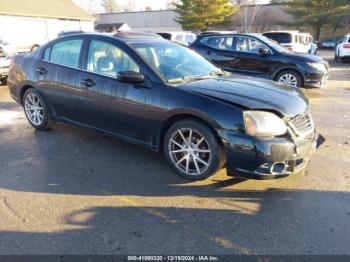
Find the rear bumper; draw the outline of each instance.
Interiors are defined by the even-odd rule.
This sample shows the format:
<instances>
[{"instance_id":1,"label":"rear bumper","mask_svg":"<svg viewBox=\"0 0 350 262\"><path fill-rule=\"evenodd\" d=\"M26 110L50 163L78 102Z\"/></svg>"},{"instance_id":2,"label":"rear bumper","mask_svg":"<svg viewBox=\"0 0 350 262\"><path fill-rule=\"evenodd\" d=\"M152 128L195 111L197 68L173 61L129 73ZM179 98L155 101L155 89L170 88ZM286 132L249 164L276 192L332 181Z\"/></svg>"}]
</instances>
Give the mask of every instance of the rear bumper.
<instances>
[{"instance_id":1,"label":"rear bumper","mask_svg":"<svg viewBox=\"0 0 350 262\"><path fill-rule=\"evenodd\" d=\"M317 143L317 137L316 133L313 133L303 140L296 143L291 139L287 138L276 138L264 140L250 137L246 135L236 134L230 132L226 132L223 134L224 140L223 138L227 160L227 172L229 176L236 176L257 179L270 179L281 178L301 171L307 167L311 153L315 151Z\"/></svg>"}]
</instances>

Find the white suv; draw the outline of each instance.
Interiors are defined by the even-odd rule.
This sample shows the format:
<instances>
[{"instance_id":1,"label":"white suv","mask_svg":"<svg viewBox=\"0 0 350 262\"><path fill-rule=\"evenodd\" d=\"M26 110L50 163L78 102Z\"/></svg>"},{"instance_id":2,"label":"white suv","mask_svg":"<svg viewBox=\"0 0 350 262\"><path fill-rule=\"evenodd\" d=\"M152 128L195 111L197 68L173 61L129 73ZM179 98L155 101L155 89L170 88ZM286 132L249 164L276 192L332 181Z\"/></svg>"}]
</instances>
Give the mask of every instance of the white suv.
<instances>
[{"instance_id":1,"label":"white suv","mask_svg":"<svg viewBox=\"0 0 350 262\"><path fill-rule=\"evenodd\" d=\"M311 36L310 34L306 33L301 33L298 31L271 31L269 32L264 32L263 35L277 42L284 47L289 50L292 51L299 53L310 53L310 50L311 46L309 45L310 39L306 36ZM315 53L315 51L313 48L312 52Z\"/></svg>"},{"instance_id":2,"label":"white suv","mask_svg":"<svg viewBox=\"0 0 350 262\"><path fill-rule=\"evenodd\" d=\"M9 64L10 66L11 57L15 54L13 50L12 46L9 45L0 40L0 84L4 85L7 81L7 77L9 72Z\"/></svg>"},{"instance_id":3,"label":"white suv","mask_svg":"<svg viewBox=\"0 0 350 262\"><path fill-rule=\"evenodd\" d=\"M349 58L350 60L350 33L346 35L343 40L339 42L340 43L336 46L335 53L335 59L336 61L341 62L345 59L343 58Z\"/></svg>"}]
</instances>

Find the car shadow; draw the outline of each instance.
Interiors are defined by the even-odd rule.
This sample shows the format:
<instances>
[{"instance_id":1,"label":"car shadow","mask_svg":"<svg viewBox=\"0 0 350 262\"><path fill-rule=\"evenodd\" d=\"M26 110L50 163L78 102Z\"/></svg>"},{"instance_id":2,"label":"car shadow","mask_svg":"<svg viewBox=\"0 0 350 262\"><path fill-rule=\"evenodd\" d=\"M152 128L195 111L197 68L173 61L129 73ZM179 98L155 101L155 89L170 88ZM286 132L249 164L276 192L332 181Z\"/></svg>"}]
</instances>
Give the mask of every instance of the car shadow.
<instances>
[{"instance_id":1,"label":"car shadow","mask_svg":"<svg viewBox=\"0 0 350 262\"><path fill-rule=\"evenodd\" d=\"M328 205L329 199L337 199L341 205L350 200L349 192L329 192L313 190L289 190L270 189L261 191L232 191L215 193L217 204L215 208L199 204L194 207L166 207L138 205L119 198L114 199L117 206L99 206L76 210L66 215L62 221L62 226L69 229L53 232L0 231L0 254L58 254L62 255L73 254L122 254L141 255L170 254L243 254L247 255L266 254L349 254L348 244L350 240L350 215L349 210L340 209L338 205Z\"/></svg>"}]
</instances>

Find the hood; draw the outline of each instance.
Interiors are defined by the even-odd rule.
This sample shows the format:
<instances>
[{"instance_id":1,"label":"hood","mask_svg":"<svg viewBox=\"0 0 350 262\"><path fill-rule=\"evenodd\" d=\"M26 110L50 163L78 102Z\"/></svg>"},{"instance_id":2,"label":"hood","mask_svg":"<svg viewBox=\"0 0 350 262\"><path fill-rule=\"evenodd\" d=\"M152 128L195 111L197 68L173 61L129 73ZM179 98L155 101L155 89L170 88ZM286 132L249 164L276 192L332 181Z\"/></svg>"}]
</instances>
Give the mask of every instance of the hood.
<instances>
[{"instance_id":1,"label":"hood","mask_svg":"<svg viewBox=\"0 0 350 262\"><path fill-rule=\"evenodd\" d=\"M294 60L295 59L300 61L309 62L322 63L322 64L327 62L321 57L316 55L307 54L295 53L292 52L288 53L284 53L284 55Z\"/></svg>"},{"instance_id":2,"label":"hood","mask_svg":"<svg viewBox=\"0 0 350 262\"><path fill-rule=\"evenodd\" d=\"M193 82L180 85L179 88L182 88L191 92L203 95L226 102L231 104L249 109L274 111L278 113L283 117L292 117L305 112L308 108L308 100L300 90L268 80L243 76L231 76L229 77L223 77Z\"/></svg>"}]
</instances>

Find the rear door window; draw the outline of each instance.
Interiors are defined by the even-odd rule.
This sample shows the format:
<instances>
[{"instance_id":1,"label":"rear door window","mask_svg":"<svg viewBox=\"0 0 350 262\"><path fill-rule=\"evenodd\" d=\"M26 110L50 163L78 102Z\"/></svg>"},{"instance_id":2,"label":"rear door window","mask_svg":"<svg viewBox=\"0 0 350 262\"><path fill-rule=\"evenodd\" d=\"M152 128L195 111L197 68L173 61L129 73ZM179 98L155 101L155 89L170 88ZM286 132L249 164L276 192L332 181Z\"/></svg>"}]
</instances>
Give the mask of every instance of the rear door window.
<instances>
[{"instance_id":1,"label":"rear door window","mask_svg":"<svg viewBox=\"0 0 350 262\"><path fill-rule=\"evenodd\" d=\"M53 63L54 63L71 67L78 68L79 66L79 61L81 49L83 41L82 39L71 39L73 40L68 40L57 43L53 45L51 49L49 61ZM44 56L45 58L45 53Z\"/></svg>"},{"instance_id":2,"label":"rear door window","mask_svg":"<svg viewBox=\"0 0 350 262\"><path fill-rule=\"evenodd\" d=\"M234 36L232 40L232 49L233 51L249 53L255 53L255 54L259 53L260 48L267 48L268 50L268 47L260 41L256 39L251 37L241 36Z\"/></svg>"},{"instance_id":3,"label":"rear door window","mask_svg":"<svg viewBox=\"0 0 350 262\"><path fill-rule=\"evenodd\" d=\"M216 49L233 51L232 50L232 41L233 37L231 36L215 36L211 37L206 37L201 40L201 42L207 45Z\"/></svg>"},{"instance_id":4,"label":"rear door window","mask_svg":"<svg viewBox=\"0 0 350 262\"><path fill-rule=\"evenodd\" d=\"M184 41L183 40L183 35L178 35L175 37L175 41L180 42Z\"/></svg>"},{"instance_id":5,"label":"rear door window","mask_svg":"<svg viewBox=\"0 0 350 262\"><path fill-rule=\"evenodd\" d=\"M48 61L49 61L50 57L51 46L47 48L46 48L43 54L43 60Z\"/></svg>"}]
</instances>

